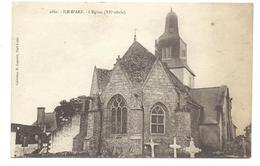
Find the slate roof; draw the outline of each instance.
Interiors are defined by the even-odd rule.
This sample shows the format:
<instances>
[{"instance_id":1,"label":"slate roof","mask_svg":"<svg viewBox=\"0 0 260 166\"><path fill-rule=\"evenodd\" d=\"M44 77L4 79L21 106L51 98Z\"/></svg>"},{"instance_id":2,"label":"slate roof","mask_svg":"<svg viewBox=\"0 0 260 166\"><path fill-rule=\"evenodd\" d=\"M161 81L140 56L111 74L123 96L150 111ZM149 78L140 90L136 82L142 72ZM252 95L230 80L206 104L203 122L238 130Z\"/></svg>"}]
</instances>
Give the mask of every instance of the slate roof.
<instances>
[{"instance_id":1,"label":"slate roof","mask_svg":"<svg viewBox=\"0 0 260 166\"><path fill-rule=\"evenodd\" d=\"M162 45L169 43L169 39L170 40L172 45L174 45L179 42L179 40L182 38L178 37L180 36L172 33L167 33L165 32L159 37L158 42L161 46Z\"/></svg>"},{"instance_id":2,"label":"slate roof","mask_svg":"<svg viewBox=\"0 0 260 166\"><path fill-rule=\"evenodd\" d=\"M109 81L111 76L112 70L97 68L96 67L97 80L98 88L102 90L104 90L104 89Z\"/></svg>"},{"instance_id":3,"label":"slate roof","mask_svg":"<svg viewBox=\"0 0 260 166\"><path fill-rule=\"evenodd\" d=\"M170 40L176 42L180 39L180 38L178 30L178 21L176 13L171 11L171 12L168 13L166 17L165 28L164 32L159 38L159 42L161 42L166 41L166 42ZM170 31L169 28L173 28L174 30L175 31ZM177 39L175 40L172 39Z\"/></svg>"},{"instance_id":4,"label":"slate roof","mask_svg":"<svg viewBox=\"0 0 260 166\"><path fill-rule=\"evenodd\" d=\"M43 132L41 130L40 127L32 125L26 125L14 123L12 123L11 126L11 132L16 132L18 131L25 134L38 134Z\"/></svg>"},{"instance_id":5,"label":"slate roof","mask_svg":"<svg viewBox=\"0 0 260 166\"><path fill-rule=\"evenodd\" d=\"M200 88L194 89L190 89L190 94L192 98L202 106L203 106L204 110L201 123L204 124L217 124L218 122L218 108L222 108L224 103L225 96L224 96L227 89L227 86L222 86L218 87Z\"/></svg>"},{"instance_id":6,"label":"slate roof","mask_svg":"<svg viewBox=\"0 0 260 166\"><path fill-rule=\"evenodd\" d=\"M157 58L139 43L140 42L135 41L129 48L122 58L120 60L120 65L123 71L124 70L126 72L130 80L133 84L134 86L137 85L142 85L144 82L148 74L152 67L152 66L156 59Z\"/></svg>"},{"instance_id":7,"label":"slate roof","mask_svg":"<svg viewBox=\"0 0 260 166\"><path fill-rule=\"evenodd\" d=\"M44 143L46 140L46 136L42 131L40 127L32 125L26 125L14 123L12 123L11 126L11 132L16 132L16 136L15 143L18 144L23 144L24 138L25 137L27 138L26 141L29 144L35 144L38 142L35 139L36 134L37 135L41 137L42 135L44 139Z\"/></svg>"}]
</instances>

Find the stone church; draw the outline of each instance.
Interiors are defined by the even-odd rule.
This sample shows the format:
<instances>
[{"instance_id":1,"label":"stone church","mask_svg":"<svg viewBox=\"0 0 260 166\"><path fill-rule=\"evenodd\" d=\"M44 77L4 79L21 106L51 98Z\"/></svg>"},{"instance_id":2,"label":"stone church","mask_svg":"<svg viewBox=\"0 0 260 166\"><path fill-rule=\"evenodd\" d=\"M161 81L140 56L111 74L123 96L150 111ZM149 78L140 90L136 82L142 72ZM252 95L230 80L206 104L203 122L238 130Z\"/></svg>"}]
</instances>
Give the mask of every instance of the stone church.
<instances>
[{"instance_id":1,"label":"stone church","mask_svg":"<svg viewBox=\"0 0 260 166\"><path fill-rule=\"evenodd\" d=\"M155 54L151 53L138 42L135 36L132 44L122 57L118 57L112 69L103 69L95 67L93 75L90 96L80 99L84 102L80 117L79 133L73 139L73 151L87 151L92 154L106 153L110 152L123 154L125 156L142 155L151 148L148 143L152 140L158 145L155 148L155 157L161 157L166 156L172 152L168 145L173 144L174 137L176 137L177 144L184 148L188 146L193 137L195 145L205 151L224 151L235 136L235 126L232 121L231 113L232 105L232 100L227 86L222 86L199 88L194 88L194 82L195 74L187 63L187 45L179 34L178 25L178 18L174 12L170 11L166 17L164 32L155 42ZM183 152L180 148L177 153Z\"/></svg>"}]
</instances>

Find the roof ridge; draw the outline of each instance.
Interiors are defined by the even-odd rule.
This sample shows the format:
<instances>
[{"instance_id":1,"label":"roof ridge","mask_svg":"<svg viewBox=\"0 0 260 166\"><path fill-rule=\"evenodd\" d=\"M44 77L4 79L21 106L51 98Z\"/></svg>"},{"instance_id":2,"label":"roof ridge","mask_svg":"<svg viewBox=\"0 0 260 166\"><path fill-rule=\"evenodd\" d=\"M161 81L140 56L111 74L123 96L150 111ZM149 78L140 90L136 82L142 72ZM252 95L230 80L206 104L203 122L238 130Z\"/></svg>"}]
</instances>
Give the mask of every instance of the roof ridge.
<instances>
[{"instance_id":1,"label":"roof ridge","mask_svg":"<svg viewBox=\"0 0 260 166\"><path fill-rule=\"evenodd\" d=\"M207 89L220 88L224 86L228 87L225 85L220 85L222 86L217 86L209 87L205 87L195 88L191 88L191 90L198 90L203 89Z\"/></svg>"},{"instance_id":2,"label":"roof ridge","mask_svg":"<svg viewBox=\"0 0 260 166\"><path fill-rule=\"evenodd\" d=\"M146 48L140 43L138 41L134 41L125 53L122 57L123 58L132 48L132 46L133 48L136 44L140 46L146 51L155 57L155 55Z\"/></svg>"},{"instance_id":3,"label":"roof ridge","mask_svg":"<svg viewBox=\"0 0 260 166\"><path fill-rule=\"evenodd\" d=\"M109 69L101 68L96 67L97 70L104 70L111 71L113 69Z\"/></svg>"}]
</instances>

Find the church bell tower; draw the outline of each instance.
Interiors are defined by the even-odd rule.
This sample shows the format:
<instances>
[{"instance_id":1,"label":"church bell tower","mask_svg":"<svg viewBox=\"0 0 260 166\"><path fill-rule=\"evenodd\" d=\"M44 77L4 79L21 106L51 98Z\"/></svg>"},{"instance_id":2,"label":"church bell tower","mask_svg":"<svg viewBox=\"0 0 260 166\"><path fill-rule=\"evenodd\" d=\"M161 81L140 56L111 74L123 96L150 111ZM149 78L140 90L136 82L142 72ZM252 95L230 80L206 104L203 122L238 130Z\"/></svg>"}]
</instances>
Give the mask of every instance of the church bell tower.
<instances>
[{"instance_id":1,"label":"church bell tower","mask_svg":"<svg viewBox=\"0 0 260 166\"><path fill-rule=\"evenodd\" d=\"M163 63L165 63L169 70L185 85L189 87L194 87L194 79L195 75L192 71L187 64L187 48L186 44L181 38L179 34L178 25L178 19L176 14L172 10L167 14L166 18L165 27L164 33L159 37L158 41L155 42L156 52L155 54L160 58Z\"/></svg>"}]
</instances>

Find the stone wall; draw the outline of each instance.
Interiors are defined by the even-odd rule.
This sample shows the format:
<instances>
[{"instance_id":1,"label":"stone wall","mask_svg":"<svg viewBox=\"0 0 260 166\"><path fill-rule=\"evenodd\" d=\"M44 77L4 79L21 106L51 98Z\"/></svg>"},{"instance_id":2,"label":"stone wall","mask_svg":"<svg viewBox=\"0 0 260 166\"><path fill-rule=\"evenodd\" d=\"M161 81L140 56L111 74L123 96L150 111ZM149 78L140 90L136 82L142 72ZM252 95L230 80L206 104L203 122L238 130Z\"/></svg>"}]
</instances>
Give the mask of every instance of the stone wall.
<instances>
[{"instance_id":1,"label":"stone wall","mask_svg":"<svg viewBox=\"0 0 260 166\"><path fill-rule=\"evenodd\" d=\"M81 115L77 114L73 116L71 121L68 122L60 128L55 131L52 133L51 146L50 152L53 153L61 152L66 151L72 151L73 147L73 138L79 133L80 121L80 116Z\"/></svg>"},{"instance_id":2,"label":"stone wall","mask_svg":"<svg viewBox=\"0 0 260 166\"><path fill-rule=\"evenodd\" d=\"M86 151L90 153L90 155L95 156L98 151L100 132L100 112L96 111L92 112L89 112L88 117L87 135L84 139L83 144L83 151Z\"/></svg>"},{"instance_id":3,"label":"stone wall","mask_svg":"<svg viewBox=\"0 0 260 166\"><path fill-rule=\"evenodd\" d=\"M146 83L144 87L144 95L145 121L145 141L147 142L151 138L160 143L161 141L162 146L168 145L173 143L173 137L177 137L177 143L182 146L186 146L188 142L185 138L191 135L190 114L189 112L176 112L178 106L178 102L179 102L177 93L174 88L173 84L171 83L162 66L159 61L153 68ZM165 130L165 134L157 135L150 133L150 112L155 103L162 103L166 108Z\"/></svg>"},{"instance_id":4,"label":"stone wall","mask_svg":"<svg viewBox=\"0 0 260 166\"><path fill-rule=\"evenodd\" d=\"M22 147L22 144L18 144L14 145L14 151L12 155L14 155L11 157L22 157L26 155L26 154L30 154L34 151L38 149L38 144L28 144L28 146L26 147Z\"/></svg>"},{"instance_id":5,"label":"stone wall","mask_svg":"<svg viewBox=\"0 0 260 166\"><path fill-rule=\"evenodd\" d=\"M133 88L125 73L121 69L119 65L116 65L113 71L110 81L101 96L102 104L103 115L102 142L102 148L107 149L115 149L114 152L119 151L125 155L140 154L141 152L141 128L140 124L142 116L140 109L141 104L139 103L134 95L140 92L138 88ZM109 110L109 102L112 97L117 94L120 94L125 100L127 104L127 134L111 134L111 114ZM98 117L96 121L98 123Z\"/></svg>"},{"instance_id":6,"label":"stone wall","mask_svg":"<svg viewBox=\"0 0 260 166\"><path fill-rule=\"evenodd\" d=\"M200 138L202 145L203 143L202 149L205 151L214 151L221 150L220 139L220 129L217 123L216 125L212 124L210 124L212 125L200 125Z\"/></svg>"}]
</instances>

